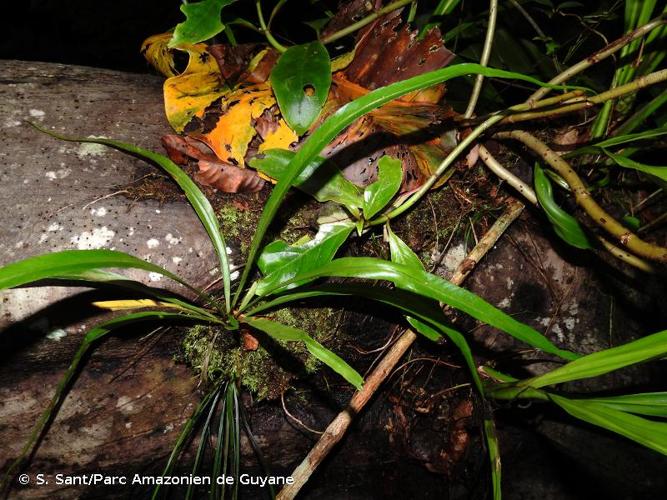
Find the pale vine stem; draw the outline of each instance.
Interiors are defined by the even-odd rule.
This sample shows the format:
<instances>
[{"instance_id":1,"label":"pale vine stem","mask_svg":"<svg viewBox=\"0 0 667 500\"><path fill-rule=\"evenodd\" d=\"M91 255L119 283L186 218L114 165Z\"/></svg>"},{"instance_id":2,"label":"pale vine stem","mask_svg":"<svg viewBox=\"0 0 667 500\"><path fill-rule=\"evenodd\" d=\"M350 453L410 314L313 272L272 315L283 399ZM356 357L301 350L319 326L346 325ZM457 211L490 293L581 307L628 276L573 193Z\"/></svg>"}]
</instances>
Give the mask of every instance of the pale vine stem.
<instances>
[{"instance_id":1,"label":"pale vine stem","mask_svg":"<svg viewBox=\"0 0 667 500\"><path fill-rule=\"evenodd\" d=\"M374 370L367 378L361 391L356 391L346 409L338 414L328 426L318 441L305 458L296 468L291 475L294 481L292 485L286 485L277 496L277 500L289 500L293 499L334 446L342 439L356 414L362 410L384 380L394 369L402 357L417 338L417 334L410 330L406 330L393 345ZM507 206L504 212L458 267L450 281L455 284L460 285L471 272L475 266L494 245L505 231L520 214L524 205L513 199Z\"/></svg>"},{"instance_id":2,"label":"pale vine stem","mask_svg":"<svg viewBox=\"0 0 667 500\"><path fill-rule=\"evenodd\" d=\"M569 185L578 205L585 210L592 220L616 239L622 246L627 248L638 256L667 264L667 249L643 240L617 221L594 200L588 189L568 162L550 148L543 142L526 131L518 130L496 133L494 137L501 139L513 139L521 142L536 153L558 173Z\"/></svg>"},{"instance_id":3,"label":"pale vine stem","mask_svg":"<svg viewBox=\"0 0 667 500\"><path fill-rule=\"evenodd\" d=\"M504 113L490 116L461 141L443 161L427 181L401 205L389 213L370 222L370 226L381 224L405 212L424 196L444 173L454 162L458 156L464 152L473 141L491 127L503 119ZM623 36L597 52L558 75L548 83L552 85L558 85L596 63L612 55L625 45L640 37L645 35L653 29L667 23L667 15L662 15L634 31ZM532 94L525 103L510 107L507 111L520 111L533 109L537 103L541 99L551 90L546 87L542 87Z\"/></svg>"},{"instance_id":4,"label":"pale vine stem","mask_svg":"<svg viewBox=\"0 0 667 500\"><path fill-rule=\"evenodd\" d=\"M538 202L537 197L533 189L500 164L490 153L485 146L479 145L479 154L480 158L492 172L505 181L522 195L528 201L534 206L538 206ZM603 247L615 257L624 262L632 266L645 272L653 273L656 270L647 262L614 245L603 237L596 235L596 237Z\"/></svg>"},{"instance_id":5,"label":"pale vine stem","mask_svg":"<svg viewBox=\"0 0 667 500\"><path fill-rule=\"evenodd\" d=\"M498 4L497 0L490 0L488 23L483 49L479 63L482 66L486 67L489 61L492 49L495 31L497 16ZM481 91L484 79L483 74L478 74L476 78L464 117L469 118L473 116Z\"/></svg>"},{"instance_id":6,"label":"pale vine stem","mask_svg":"<svg viewBox=\"0 0 667 500\"><path fill-rule=\"evenodd\" d=\"M495 159L484 145L479 145L479 156L480 158L492 172L505 181L517 191L533 205L537 205L538 201L535 193L532 188L525 183L511 172L504 167Z\"/></svg>"},{"instance_id":7,"label":"pale vine stem","mask_svg":"<svg viewBox=\"0 0 667 500\"><path fill-rule=\"evenodd\" d=\"M550 117L570 113L591 107L601 103L609 101L628 94L634 93L644 88L667 80L667 68L638 78L628 83L591 97L579 97L563 102L564 106L546 111L517 113L504 118L502 123L515 123L530 120Z\"/></svg>"}]
</instances>

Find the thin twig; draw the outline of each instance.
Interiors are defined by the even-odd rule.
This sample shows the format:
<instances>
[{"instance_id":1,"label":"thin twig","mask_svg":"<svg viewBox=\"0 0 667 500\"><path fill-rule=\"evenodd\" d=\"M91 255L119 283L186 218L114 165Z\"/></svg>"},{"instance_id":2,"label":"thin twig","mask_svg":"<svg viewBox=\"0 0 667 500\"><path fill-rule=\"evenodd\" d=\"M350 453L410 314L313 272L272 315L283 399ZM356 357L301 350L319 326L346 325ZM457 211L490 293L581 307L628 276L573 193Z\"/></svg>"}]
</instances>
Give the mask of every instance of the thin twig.
<instances>
[{"instance_id":1,"label":"thin twig","mask_svg":"<svg viewBox=\"0 0 667 500\"><path fill-rule=\"evenodd\" d=\"M561 84L595 64L617 52L633 41L644 36L654 29L667 23L667 15L664 14L631 32L626 34L592 55L572 66L558 75L548 82L553 85ZM529 100L536 101L541 99L550 92L551 89L547 87L542 87L532 94Z\"/></svg>"},{"instance_id":2,"label":"thin twig","mask_svg":"<svg viewBox=\"0 0 667 500\"><path fill-rule=\"evenodd\" d=\"M498 6L497 0L490 0L488 24L482 54L479 63L482 66L486 67L489 61L492 49L495 32ZM470 96L467 108L464 114L465 119L472 117L480 95L484 78L483 74L477 74L472 92Z\"/></svg>"},{"instance_id":3,"label":"thin twig","mask_svg":"<svg viewBox=\"0 0 667 500\"><path fill-rule=\"evenodd\" d=\"M292 473L293 483L284 487L277 496L277 500L291 500L295 497L316 469L328 455L336 444L341 440L351 423L355 415L359 413L374 394L380 385L393 370L402 357L418 336L411 330L406 330L391 348L373 372L367 378L361 391L355 392L347 408L337 415L305 458ZM460 285L471 272L479 261L496 243L500 237L510 225L520 214L523 209L523 204L513 199L508 205L504 213L500 216L474 249L468 255L459 266L451 280L455 284Z\"/></svg>"}]
</instances>

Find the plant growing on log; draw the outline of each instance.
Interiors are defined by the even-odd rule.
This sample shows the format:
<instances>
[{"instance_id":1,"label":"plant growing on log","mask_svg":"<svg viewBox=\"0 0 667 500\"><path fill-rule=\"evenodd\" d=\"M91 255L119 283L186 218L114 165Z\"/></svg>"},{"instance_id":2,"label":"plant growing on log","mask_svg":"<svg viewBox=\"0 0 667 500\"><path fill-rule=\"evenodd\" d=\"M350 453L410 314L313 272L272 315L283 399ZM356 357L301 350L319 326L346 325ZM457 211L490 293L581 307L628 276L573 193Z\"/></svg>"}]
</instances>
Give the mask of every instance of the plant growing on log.
<instances>
[{"instance_id":1,"label":"plant growing on log","mask_svg":"<svg viewBox=\"0 0 667 500\"><path fill-rule=\"evenodd\" d=\"M650 20L655 4L627 1L630 33L545 83L523 73L489 67L498 9L497 1L490 1L487 33L480 63L463 62L366 89L348 79L355 71L335 74L351 62L331 60L326 45L390 15L380 29L399 19L395 11L412 0L399 0L370 12L360 20L303 45L285 47L274 35L270 26L286 1L277 2L267 23L259 1L255 2L259 27L246 20L222 21L221 12L234 2L219 0L204 0L181 8L188 18L172 34L149 38L142 49L169 79L164 86L167 117L174 130L193 135L170 147L172 159L186 151L199 161L200 177L209 172L208 183L232 191L261 189L262 182L251 173L240 173L255 134L253 120L271 122L256 155L246 162L275 184L262 213L239 281L233 282L225 241L210 203L192 179L167 157L116 140L68 137L41 129L62 140L103 144L144 158L165 170L182 189L205 228L218 255L223 294L207 294L164 269L126 254L107 250L67 251L30 258L0 268L0 289L20 286L46 279L120 287L142 297L96 303L99 308L122 313L89 331L9 476L15 472L43 436L88 350L115 329L139 322L174 321L213 325L232 336L244 328L253 329L261 340L302 343L309 353L361 391L364 379L351 365L315 340L309 332L278 322L270 313L300 301L338 296L363 297L398 309L412 329L435 343L447 339L458 348L484 404L490 399L533 399L553 402L577 418L624 436L667 455L667 428L664 393L636 394L607 398L571 399L543 387L597 375L667 355L665 331L615 348L585 356L559 348L537 330L518 321L472 293L425 270L418 256L391 230L390 221L408 211L451 172L452 165L484 134L521 141L552 169L545 172L539 164L534 167L535 192L501 166L483 145L478 149L483 160L495 172L543 208L549 222L564 242L581 249L594 249L592 233L556 203L550 178L570 191L578 205L630 255L608 242L602 245L614 255L644 270L653 270L643 259L662 265L667 261L666 248L644 240L604 210L568 160L602 153L604 168L615 165L665 181L664 167L648 165L629 157L639 150L625 145L667 134L664 127L633 134L638 124L665 101L659 97L619 126L617 134L610 134L611 104L622 97L627 106L617 120L630 115L632 97L640 89L667 80L667 70L656 70L661 57L654 54L635 80L632 66L619 67L611 89L591 97L587 88L560 85L598 61L618 51L627 56L638 53L640 38L658 39L664 31L665 15ZM360 186L347 179L325 155L326 148L358 120L368 117L386 131L397 115L408 123L416 117L402 109L399 100L409 94L432 106L442 96L437 86L456 78L475 75L475 83L464 115L451 117L466 133L446 152L441 144L409 149L417 157L431 153L418 184L405 188L407 168L397 157L383 153L377 160L376 178ZM529 346L569 363L546 374L520 381L487 367L480 371L492 381L484 382L465 336L452 328L441 308L445 304L506 333ZM215 413L221 408L213 474L239 471L226 457L235 456L238 463L241 407L234 380L216 388L206 397L187 425L163 473L169 475L196 423L206 415L193 471L199 470ZM322 224L315 238L294 243L275 241L265 245L265 236L291 186L305 191L321 202L332 201L344 207L344 216L335 222ZM600 104L604 105L590 134L595 141L562 157L529 132L519 130L496 131L495 126L571 113ZM237 25L257 29L280 56L263 49L226 76L202 43L224 31L233 47L237 45L230 27ZM503 108L479 118L473 117L485 77L523 81L541 87L526 102ZM392 260L363 257L334 257L355 229L360 233L383 225ZM149 287L108 270L130 268L159 273L180 283L195 298L189 299ZM494 496L500 499L500 457L492 419L486 416L484 428L491 460ZM178 75L169 48L177 48L189 54L188 67ZM345 100L326 110L332 81L347 92ZM433 15L450 14L459 2L440 2ZM554 88L565 93L548 99L543 97ZM218 119L212 128L206 119L213 115ZM392 288L377 286L378 281L392 283ZM368 46L358 43L354 48L360 52ZM281 495L291 499L296 490ZM514 207L510 219L522 209ZM450 53L440 52L449 63ZM209 150L197 149L203 142Z\"/></svg>"}]
</instances>

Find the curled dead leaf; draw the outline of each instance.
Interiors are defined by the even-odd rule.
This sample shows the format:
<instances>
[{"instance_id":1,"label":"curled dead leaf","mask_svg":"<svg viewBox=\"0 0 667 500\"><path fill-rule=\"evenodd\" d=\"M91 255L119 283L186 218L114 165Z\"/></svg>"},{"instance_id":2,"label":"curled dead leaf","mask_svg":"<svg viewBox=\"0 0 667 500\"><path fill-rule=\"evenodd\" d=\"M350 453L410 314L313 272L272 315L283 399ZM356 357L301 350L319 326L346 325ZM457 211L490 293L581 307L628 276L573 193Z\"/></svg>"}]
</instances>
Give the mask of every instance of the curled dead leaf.
<instances>
[{"instance_id":1,"label":"curled dead leaf","mask_svg":"<svg viewBox=\"0 0 667 500\"><path fill-rule=\"evenodd\" d=\"M175 135L167 135L162 137L162 143L172 161L185 166L191 161L197 165L198 171L194 178L202 184L207 185L228 193L253 192L261 190L265 182L254 170L242 169L220 161L205 144L192 138Z\"/></svg>"}]
</instances>

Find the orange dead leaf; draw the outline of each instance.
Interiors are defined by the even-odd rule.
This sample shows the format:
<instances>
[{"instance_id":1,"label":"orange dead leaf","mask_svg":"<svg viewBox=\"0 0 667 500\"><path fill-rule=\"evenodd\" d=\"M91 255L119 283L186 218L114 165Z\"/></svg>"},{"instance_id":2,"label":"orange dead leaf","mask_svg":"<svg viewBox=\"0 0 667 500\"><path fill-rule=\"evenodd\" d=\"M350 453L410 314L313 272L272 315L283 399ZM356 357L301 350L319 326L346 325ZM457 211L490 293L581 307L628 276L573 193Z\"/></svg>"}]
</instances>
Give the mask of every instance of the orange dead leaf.
<instances>
[{"instance_id":1,"label":"orange dead leaf","mask_svg":"<svg viewBox=\"0 0 667 500\"><path fill-rule=\"evenodd\" d=\"M277 104L269 83L260 83L252 85L241 85L218 101L215 106L207 110L207 116L202 120L195 120L188 128L189 134L207 144L222 161L241 167L245 167L245 157L251 142L257 134L255 123L266 111ZM286 148L299 138L285 125L280 125L277 129L268 135L264 140L270 140L272 147ZM210 120L214 124L212 128L208 129L206 122Z\"/></svg>"}]
</instances>

